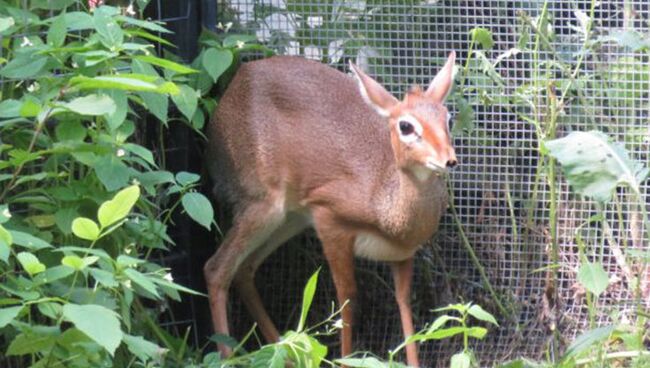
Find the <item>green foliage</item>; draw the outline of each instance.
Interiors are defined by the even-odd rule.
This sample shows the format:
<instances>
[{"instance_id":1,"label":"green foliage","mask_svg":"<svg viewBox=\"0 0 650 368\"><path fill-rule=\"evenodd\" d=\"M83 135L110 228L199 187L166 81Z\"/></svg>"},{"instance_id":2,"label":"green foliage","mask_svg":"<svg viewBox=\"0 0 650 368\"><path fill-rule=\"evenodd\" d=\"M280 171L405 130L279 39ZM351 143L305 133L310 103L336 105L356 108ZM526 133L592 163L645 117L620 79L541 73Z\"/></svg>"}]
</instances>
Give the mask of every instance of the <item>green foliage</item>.
<instances>
[{"instance_id":1,"label":"green foliage","mask_svg":"<svg viewBox=\"0 0 650 368\"><path fill-rule=\"evenodd\" d=\"M159 166L163 161L136 140L145 114L156 116L165 128L169 123L170 100L182 115L174 120L199 130L217 102L208 96L226 71L232 72L238 58L239 44L225 44L216 36L205 49L232 56L205 63L202 56L188 66L171 54L156 56L154 42L170 45L157 35L170 33L162 24L135 18L122 8L102 6L88 12L86 1L70 0L43 1L35 0L26 2L0 2L0 36L2 40L0 66L0 182L0 352L23 359L35 367L48 366L84 367L183 366L189 357L184 342L159 328L155 322L168 298L179 300L179 292L198 294L171 281L169 271L149 259L153 251L164 251L173 243L167 233L173 213L182 209L196 222L209 229L214 221L211 202L197 191L201 177L184 171L176 175ZM148 1L137 1L138 5L145 6Z\"/></svg>"},{"instance_id":2,"label":"green foliage","mask_svg":"<svg viewBox=\"0 0 650 368\"><path fill-rule=\"evenodd\" d=\"M590 132L573 132L565 137L544 142L544 147L548 150L548 154L560 162L566 178L574 191L603 203L610 200L615 188L620 184L627 185L639 192L640 183L646 179L650 171L641 164L630 159L628 153L621 144L611 142L605 134L595 131Z\"/></svg>"}]
</instances>

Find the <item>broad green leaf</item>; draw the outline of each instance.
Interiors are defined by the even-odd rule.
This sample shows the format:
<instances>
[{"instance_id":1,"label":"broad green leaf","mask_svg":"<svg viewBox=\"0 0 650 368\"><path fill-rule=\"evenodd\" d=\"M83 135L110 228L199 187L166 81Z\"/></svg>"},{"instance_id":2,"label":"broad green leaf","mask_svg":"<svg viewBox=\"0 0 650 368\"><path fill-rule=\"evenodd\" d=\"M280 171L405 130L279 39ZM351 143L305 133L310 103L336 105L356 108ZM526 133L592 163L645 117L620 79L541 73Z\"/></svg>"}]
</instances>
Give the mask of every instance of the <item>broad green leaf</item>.
<instances>
[{"instance_id":1,"label":"broad green leaf","mask_svg":"<svg viewBox=\"0 0 650 368\"><path fill-rule=\"evenodd\" d=\"M140 336L135 336L124 334L123 340L126 344L129 351L136 356L143 362L159 357L165 351L156 344L146 340Z\"/></svg>"},{"instance_id":2,"label":"broad green leaf","mask_svg":"<svg viewBox=\"0 0 650 368\"><path fill-rule=\"evenodd\" d=\"M191 218L209 230L214 216L214 212L210 202L203 194L195 192L184 193L181 201L184 209Z\"/></svg>"},{"instance_id":3,"label":"broad green leaf","mask_svg":"<svg viewBox=\"0 0 650 368\"><path fill-rule=\"evenodd\" d=\"M16 256L23 269L31 276L33 276L46 270L46 266L42 263L39 260L34 254L26 252L19 252Z\"/></svg>"},{"instance_id":4,"label":"broad green leaf","mask_svg":"<svg viewBox=\"0 0 650 368\"><path fill-rule=\"evenodd\" d=\"M60 208L55 214L55 222L57 226L62 233L66 235L71 234L72 228L71 230L72 224L75 218L79 217L79 215L75 208Z\"/></svg>"},{"instance_id":5,"label":"broad green leaf","mask_svg":"<svg viewBox=\"0 0 650 368\"><path fill-rule=\"evenodd\" d=\"M452 327L441 329L436 330L431 333L424 334L423 337L428 340L436 340L448 338L453 336L467 332L469 329L465 327L456 326L458 327Z\"/></svg>"},{"instance_id":6,"label":"broad green leaf","mask_svg":"<svg viewBox=\"0 0 650 368\"><path fill-rule=\"evenodd\" d=\"M0 224L3 224L7 222L11 217L12 216L8 206L9 205L3 204L1 205L0 206ZM0 235L0 239L2 239L1 234Z\"/></svg>"},{"instance_id":7,"label":"broad green leaf","mask_svg":"<svg viewBox=\"0 0 650 368\"><path fill-rule=\"evenodd\" d=\"M68 30L72 32L77 31L91 29L93 28L93 19L91 15L86 12L76 11L63 14Z\"/></svg>"},{"instance_id":8,"label":"broad green leaf","mask_svg":"<svg viewBox=\"0 0 650 368\"><path fill-rule=\"evenodd\" d=\"M51 302L46 302L44 303L37 303L37 307L40 313L49 318L53 320L58 321L62 313L62 305L57 303Z\"/></svg>"},{"instance_id":9,"label":"broad green leaf","mask_svg":"<svg viewBox=\"0 0 650 368\"><path fill-rule=\"evenodd\" d=\"M10 246L12 243L13 245L13 238L12 234L1 225L0 226L0 241L2 241L8 246Z\"/></svg>"},{"instance_id":10,"label":"broad green leaf","mask_svg":"<svg viewBox=\"0 0 650 368\"><path fill-rule=\"evenodd\" d=\"M587 290L597 296L606 290L609 284L609 278L607 273L600 262L593 263L585 262L580 265L577 278L581 285Z\"/></svg>"},{"instance_id":11,"label":"broad green leaf","mask_svg":"<svg viewBox=\"0 0 650 368\"><path fill-rule=\"evenodd\" d=\"M108 95L100 95L92 94L90 95L76 98L67 103L61 104L62 107L82 115L88 115L95 116L107 114L113 114L116 110L116 106L113 100Z\"/></svg>"},{"instance_id":12,"label":"broad green leaf","mask_svg":"<svg viewBox=\"0 0 650 368\"><path fill-rule=\"evenodd\" d=\"M138 60L170 70L175 72L179 74L197 73L199 71L196 70L169 60L164 59L149 55L137 55L133 57Z\"/></svg>"},{"instance_id":13,"label":"broad green leaf","mask_svg":"<svg viewBox=\"0 0 650 368\"><path fill-rule=\"evenodd\" d=\"M469 329L468 327L466 334L471 337L473 337L479 339L483 339L487 333L487 329L482 327L470 327Z\"/></svg>"},{"instance_id":14,"label":"broad green leaf","mask_svg":"<svg viewBox=\"0 0 650 368\"><path fill-rule=\"evenodd\" d=\"M190 184L198 182L200 180L200 176L196 174L183 171L181 171L176 174L175 178L179 185L184 186L186 186Z\"/></svg>"},{"instance_id":15,"label":"broad green leaf","mask_svg":"<svg viewBox=\"0 0 650 368\"><path fill-rule=\"evenodd\" d=\"M493 315L483 309L480 305L474 304L469 308L467 312L472 316L479 320L491 323L497 326L499 325Z\"/></svg>"},{"instance_id":16,"label":"broad green leaf","mask_svg":"<svg viewBox=\"0 0 650 368\"><path fill-rule=\"evenodd\" d=\"M122 147L131 153L141 158L153 167L157 167L153 154L150 150L140 145L135 144L131 143L125 143Z\"/></svg>"},{"instance_id":17,"label":"broad green leaf","mask_svg":"<svg viewBox=\"0 0 650 368\"><path fill-rule=\"evenodd\" d=\"M0 329L4 327L10 323L10 322L16 318L23 308L23 306L14 306L16 307L0 308Z\"/></svg>"},{"instance_id":18,"label":"broad green leaf","mask_svg":"<svg viewBox=\"0 0 650 368\"><path fill-rule=\"evenodd\" d=\"M192 119L196 110L198 106L198 100L199 96L197 91L186 85L181 85L179 93L171 96L173 101L181 112L188 120Z\"/></svg>"},{"instance_id":19,"label":"broad green leaf","mask_svg":"<svg viewBox=\"0 0 650 368\"><path fill-rule=\"evenodd\" d=\"M15 23L14 19L11 17L0 17L0 33L1 33L8 29L12 27Z\"/></svg>"},{"instance_id":20,"label":"broad green leaf","mask_svg":"<svg viewBox=\"0 0 650 368\"><path fill-rule=\"evenodd\" d=\"M55 128L56 136L59 141L83 141L87 134L87 130L79 121L73 120L67 120L59 122Z\"/></svg>"},{"instance_id":21,"label":"broad green leaf","mask_svg":"<svg viewBox=\"0 0 650 368\"><path fill-rule=\"evenodd\" d=\"M127 268L124 273L130 280L157 298L161 298L157 290L156 286L147 276L132 268Z\"/></svg>"},{"instance_id":22,"label":"broad green leaf","mask_svg":"<svg viewBox=\"0 0 650 368\"><path fill-rule=\"evenodd\" d=\"M390 365L386 362L381 361L374 357L365 357L363 358L348 358L336 359L335 362L339 364L344 365L351 368L397 368L393 365Z\"/></svg>"},{"instance_id":23,"label":"broad green leaf","mask_svg":"<svg viewBox=\"0 0 650 368\"><path fill-rule=\"evenodd\" d=\"M63 314L64 318L74 324L76 328L81 331L113 355L122 340L123 334L117 314L111 310L99 305L79 305L70 303L63 306Z\"/></svg>"},{"instance_id":24,"label":"broad green leaf","mask_svg":"<svg viewBox=\"0 0 650 368\"><path fill-rule=\"evenodd\" d=\"M202 65L207 72L212 78L215 83L219 78L231 65L233 61L233 55L231 51L224 49L210 48L204 52L202 56Z\"/></svg>"},{"instance_id":25,"label":"broad green leaf","mask_svg":"<svg viewBox=\"0 0 650 368\"><path fill-rule=\"evenodd\" d=\"M130 17L118 15L114 19L145 29L158 33L173 33L161 25L160 25L151 21L146 21Z\"/></svg>"},{"instance_id":26,"label":"broad green leaf","mask_svg":"<svg viewBox=\"0 0 650 368\"><path fill-rule=\"evenodd\" d=\"M124 40L124 33L121 28L112 17L111 11L105 6L103 6L95 9L93 16L93 21L95 29L99 35L101 42L109 49L114 50L120 47Z\"/></svg>"},{"instance_id":27,"label":"broad green leaf","mask_svg":"<svg viewBox=\"0 0 650 368\"><path fill-rule=\"evenodd\" d=\"M562 166L563 173L574 191L602 203L609 201L615 188L622 182L639 191L639 184L648 176L648 169L638 162L631 160L625 148L619 143L611 142L604 133L596 131L589 132L574 132L565 137L545 142L544 147L552 157L556 158Z\"/></svg>"},{"instance_id":28,"label":"broad green leaf","mask_svg":"<svg viewBox=\"0 0 650 368\"><path fill-rule=\"evenodd\" d=\"M288 355L286 349L282 345L276 344L268 345L264 347L258 351L254 353L253 357L250 368L283 368L286 366L286 362Z\"/></svg>"},{"instance_id":29,"label":"broad green leaf","mask_svg":"<svg viewBox=\"0 0 650 368\"><path fill-rule=\"evenodd\" d=\"M588 351L591 347L608 339L615 330L615 326L612 325L608 325L590 330L577 337L567 349L562 359L564 361L578 356Z\"/></svg>"},{"instance_id":30,"label":"broad green leaf","mask_svg":"<svg viewBox=\"0 0 650 368\"><path fill-rule=\"evenodd\" d=\"M452 310L459 312L461 314L465 314L471 305L471 303L466 303L468 304L451 304L445 307L438 308L433 310L435 312L440 312Z\"/></svg>"},{"instance_id":31,"label":"broad green leaf","mask_svg":"<svg viewBox=\"0 0 650 368\"><path fill-rule=\"evenodd\" d=\"M431 325L427 330L427 333L431 333L437 330L451 320L455 321L459 321L459 318L447 315L442 315L437 318Z\"/></svg>"},{"instance_id":32,"label":"broad green leaf","mask_svg":"<svg viewBox=\"0 0 650 368\"><path fill-rule=\"evenodd\" d=\"M40 285L50 283L61 279L71 275L75 272L68 267L64 266L55 266L47 269L45 272L41 273L34 278L35 283Z\"/></svg>"},{"instance_id":33,"label":"broad green leaf","mask_svg":"<svg viewBox=\"0 0 650 368\"><path fill-rule=\"evenodd\" d=\"M255 35L245 34L231 34L224 38L223 43L223 48L230 48L237 47L241 43L245 43L250 42L257 41L257 37Z\"/></svg>"},{"instance_id":34,"label":"broad green leaf","mask_svg":"<svg viewBox=\"0 0 650 368\"><path fill-rule=\"evenodd\" d=\"M84 217L80 217L75 219L72 223L72 230L73 234L82 239L93 241L97 240L100 234L100 230L97 224L92 220Z\"/></svg>"},{"instance_id":35,"label":"broad green leaf","mask_svg":"<svg viewBox=\"0 0 650 368\"><path fill-rule=\"evenodd\" d=\"M19 231L14 230L10 230L13 239L13 243L22 247L32 250L38 250L46 248L52 248L52 245L42 239L36 237L30 234Z\"/></svg>"},{"instance_id":36,"label":"broad green leaf","mask_svg":"<svg viewBox=\"0 0 650 368\"><path fill-rule=\"evenodd\" d=\"M42 103L37 99L31 96L27 96L20 109L20 115L23 117L27 117L29 118L38 116L41 111Z\"/></svg>"},{"instance_id":37,"label":"broad green leaf","mask_svg":"<svg viewBox=\"0 0 650 368\"><path fill-rule=\"evenodd\" d=\"M110 96L113 100L116 106L116 108L114 112L106 116L106 120L110 131L112 132L116 130L125 120L127 116L128 112L128 99L126 93L122 90L116 89L106 90L106 94Z\"/></svg>"},{"instance_id":38,"label":"broad green leaf","mask_svg":"<svg viewBox=\"0 0 650 368\"><path fill-rule=\"evenodd\" d=\"M96 256L87 256L83 258L75 255L70 255L64 257L61 261L62 264L71 268L77 271L80 271L91 265L100 259Z\"/></svg>"},{"instance_id":39,"label":"broad green leaf","mask_svg":"<svg viewBox=\"0 0 650 368\"><path fill-rule=\"evenodd\" d=\"M470 33L472 41L480 44L484 50L490 50L494 45L494 41L492 37L492 32L485 28L478 27L471 30Z\"/></svg>"},{"instance_id":40,"label":"broad green leaf","mask_svg":"<svg viewBox=\"0 0 650 368\"><path fill-rule=\"evenodd\" d=\"M98 76L93 78L82 76L75 76L69 80L72 86L81 90L90 89L114 89L130 91L142 91L159 93L164 94L175 94L179 91L178 86L171 82L164 82L160 84L156 83L159 77L137 74L119 74L111 76Z\"/></svg>"},{"instance_id":41,"label":"broad green leaf","mask_svg":"<svg viewBox=\"0 0 650 368\"><path fill-rule=\"evenodd\" d=\"M56 47L60 47L64 44L67 33L66 19L63 15L59 15L53 19L47 34L47 43L51 46Z\"/></svg>"},{"instance_id":42,"label":"broad green leaf","mask_svg":"<svg viewBox=\"0 0 650 368\"><path fill-rule=\"evenodd\" d=\"M475 121L475 116L474 109L466 99L460 98L457 103L458 112L455 117L453 122L452 129L452 134L455 136L467 134L471 134L475 128L474 119Z\"/></svg>"},{"instance_id":43,"label":"broad green leaf","mask_svg":"<svg viewBox=\"0 0 650 368\"><path fill-rule=\"evenodd\" d=\"M108 191L114 191L127 185L132 172L130 168L125 165L119 158L114 155L108 155L110 156L105 156L95 162L93 168L99 179Z\"/></svg>"},{"instance_id":44,"label":"broad green leaf","mask_svg":"<svg viewBox=\"0 0 650 368\"><path fill-rule=\"evenodd\" d=\"M20 116L20 112L22 105L22 101L11 99L6 99L0 102L0 118L9 118L16 117Z\"/></svg>"},{"instance_id":45,"label":"broad green leaf","mask_svg":"<svg viewBox=\"0 0 650 368\"><path fill-rule=\"evenodd\" d=\"M56 335L50 334L43 334L21 333L15 337L7 349L6 354L8 356L17 356L31 354L46 351L50 351L53 347L56 341Z\"/></svg>"},{"instance_id":46,"label":"broad green leaf","mask_svg":"<svg viewBox=\"0 0 650 368\"><path fill-rule=\"evenodd\" d=\"M119 221L128 215L137 201L140 195L140 190L137 185L133 185L120 191L110 200L103 203L98 210L98 217L101 228L105 228Z\"/></svg>"},{"instance_id":47,"label":"broad green leaf","mask_svg":"<svg viewBox=\"0 0 650 368\"><path fill-rule=\"evenodd\" d=\"M650 38L641 34L637 31L629 29L631 30L618 31L614 32L611 36L605 37L605 41L614 41L620 45L628 48L634 51L638 51L650 49Z\"/></svg>"},{"instance_id":48,"label":"broad green leaf","mask_svg":"<svg viewBox=\"0 0 650 368\"><path fill-rule=\"evenodd\" d=\"M0 258L4 263L8 263L9 258L11 250L10 246L5 240L1 239L0 240Z\"/></svg>"},{"instance_id":49,"label":"broad green leaf","mask_svg":"<svg viewBox=\"0 0 650 368\"><path fill-rule=\"evenodd\" d=\"M451 358L450 364L450 368L470 368L471 366L471 359L470 355L464 352L459 352L461 353L454 354Z\"/></svg>"},{"instance_id":50,"label":"broad green leaf","mask_svg":"<svg viewBox=\"0 0 650 368\"><path fill-rule=\"evenodd\" d=\"M35 76L43 70L47 63L48 59L46 56L37 55L33 57L31 56L20 56L13 59L0 70L0 75L8 78L21 79L27 79Z\"/></svg>"},{"instance_id":51,"label":"broad green leaf","mask_svg":"<svg viewBox=\"0 0 650 368\"><path fill-rule=\"evenodd\" d=\"M113 273L97 268L90 268L89 271L92 276L96 281L105 286L109 288L113 288L118 286L119 284L115 279Z\"/></svg>"},{"instance_id":52,"label":"broad green leaf","mask_svg":"<svg viewBox=\"0 0 650 368\"><path fill-rule=\"evenodd\" d=\"M298 326L296 331L302 331L305 327L306 318L312 303L315 294L320 270L317 270L310 278L307 283L304 290L303 294L303 298L301 312Z\"/></svg>"}]
</instances>

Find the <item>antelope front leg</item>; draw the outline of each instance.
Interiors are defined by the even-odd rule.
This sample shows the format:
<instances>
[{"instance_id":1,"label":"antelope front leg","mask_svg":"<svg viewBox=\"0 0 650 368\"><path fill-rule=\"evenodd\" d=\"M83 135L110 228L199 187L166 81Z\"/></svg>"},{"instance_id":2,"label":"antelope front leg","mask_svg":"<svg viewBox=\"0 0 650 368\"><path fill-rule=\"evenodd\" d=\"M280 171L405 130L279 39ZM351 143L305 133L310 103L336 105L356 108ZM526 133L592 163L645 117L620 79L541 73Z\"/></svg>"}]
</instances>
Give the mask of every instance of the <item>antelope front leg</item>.
<instances>
[{"instance_id":1,"label":"antelope front leg","mask_svg":"<svg viewBox=\"0 0 650 368\"><path fill-rule=\"evenodd\" d=\"M415 332L413 327L412 316L410 301L410 295L413 272L413 257L404 261L391 263L391 266L395 288L395 295L399 309L403 330L405 338L412 336ZM406 352L408 365L414 367L419 367L417 347L414 342L406 346Z\"/></svg>"}]
</instances>

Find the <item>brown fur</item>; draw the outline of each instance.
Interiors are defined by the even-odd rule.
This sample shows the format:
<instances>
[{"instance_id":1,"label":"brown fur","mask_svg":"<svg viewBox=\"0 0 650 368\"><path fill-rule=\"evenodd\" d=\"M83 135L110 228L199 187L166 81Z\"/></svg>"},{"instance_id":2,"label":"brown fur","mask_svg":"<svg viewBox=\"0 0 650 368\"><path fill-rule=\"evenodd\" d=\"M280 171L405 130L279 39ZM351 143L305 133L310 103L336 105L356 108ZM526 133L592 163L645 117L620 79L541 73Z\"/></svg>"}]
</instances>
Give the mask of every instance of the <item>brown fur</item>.
<instances>
[{"instance_id":1,"label":"brown fur","mask_svg":"<svg viewBox=\"0 0 650 368\"><path fill-rule=\"evenodd\" d=\"M353 300L356 293L352 263L357 238L369 235L387 244L391 252L369 257L393 262L399 294L398 302L403 321L411 319L407 296L410 289L411 258L419 246L433 235L448 202L444 178L436 173L419 177L417 171L423 171L424 161L434 158L439 165L456 160L446 126L447 111L441 102L450 88L452 56L444 70L447 75L426 91L415 89L400 103L364 73L356 71L370 101L365 101L354 79L320 63L292 57L275 57L246 64L240 69L222 99L207 130L208 144L206 158L217 196L232 203L235 209L234 225L216 254L207 263L205 268L215 328L220 333L228 333L225 305L231 280L237 282L249 309L267 338L274 339L278 334L263 308L250 278L242 275L254 272L263 259L286 239L311 223L316 228L333 275L339 301ZM397 128L398 118L406 112L415 118L423 125L422 143L407 145L400 141ZM343 319L347 324L342 333L342 353L351 353L351 308L344 308ZM415 346L407 348L409 364L417 365ZM391 115L388 119L378 114L373 108L386 110ZM405 324L405 334L413 333L410 322Z\"/></svg>"}]
</instances>

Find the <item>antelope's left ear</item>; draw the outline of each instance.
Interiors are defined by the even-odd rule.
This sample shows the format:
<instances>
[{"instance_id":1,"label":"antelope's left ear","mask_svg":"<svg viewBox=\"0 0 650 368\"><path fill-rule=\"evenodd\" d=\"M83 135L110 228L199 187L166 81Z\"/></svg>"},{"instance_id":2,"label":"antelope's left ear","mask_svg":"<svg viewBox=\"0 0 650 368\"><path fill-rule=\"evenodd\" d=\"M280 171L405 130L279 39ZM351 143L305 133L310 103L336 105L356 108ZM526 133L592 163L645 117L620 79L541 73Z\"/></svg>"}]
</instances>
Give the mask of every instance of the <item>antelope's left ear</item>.
<instances>
[{"instance_id":1,"label":"antelope's left ear","mask_svg":"<svg viewBox=\"0 0 650 368\"><path fill-rule=\"evenodd\" d=\"M376 110L381 116L388 117L392 108L400 102L397 99L389 93L386 89L373 79L364 73L360 68L350 61L350 67L358 83L360 93L366 103Z\"/></svg>"},{"instance_id":2,"label":"antelope's left ear","mask_svg":"<svg viewBox=\"0 0 650 368\"><path fill-rule=\"evenodd\" d=\"M426 90L425 95L437 102L444 102L451 89L453 82L453 71L456 55L455 51L452 51L449 55L447 61L441 70L437 74Z\"/></svg>"}]
</instances>

